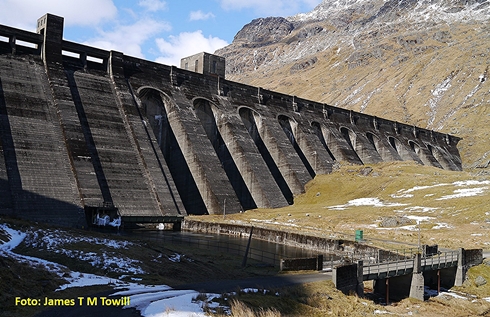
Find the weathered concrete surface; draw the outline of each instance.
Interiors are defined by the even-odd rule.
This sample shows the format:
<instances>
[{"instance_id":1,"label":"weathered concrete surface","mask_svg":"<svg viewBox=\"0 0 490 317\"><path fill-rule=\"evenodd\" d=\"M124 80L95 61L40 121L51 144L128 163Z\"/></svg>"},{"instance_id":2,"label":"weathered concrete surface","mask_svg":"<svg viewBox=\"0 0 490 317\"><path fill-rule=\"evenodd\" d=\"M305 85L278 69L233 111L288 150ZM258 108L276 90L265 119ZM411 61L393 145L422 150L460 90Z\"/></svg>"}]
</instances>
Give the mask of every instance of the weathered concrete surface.
<instances>
[{"instance_id":1,"label":"weathered concrete surface","mask_svg":"<svg viewBox=\"0 0 490 317\"><path fill-rule=\"evenodd\" d=\"M412 279L411 281L409 297L423 301L424 299L424 277L422 273L421 266L421 257L422 257L421 253L416 253L415 255L414 262L414 266L412 274Z\"/></svg>"},{"instance_id":2,"label":"weathered concrete surface","mask_svg":"<svg viewBox=\"0 0 490 317\"><path fill-rule=\"evenodd\" d=\"M253 237L256 239L297 247L320 252L332 253L345 251L350 254L356 253L377 254L381 249L353 241L347 240L332 239L328 238L304 234L300 233L277 230L267 228L253 227ZM182 230L200 233L225 234L243 237L248 237L252 226L248 225L212 223L204 221L200 221L185 219L182 223Z\"/></svg>"},{"instance_id":3,"label":"weathered concrete surface","mask_svg":"<svg viewBox=\"0 0 490 317\"><path fill-rule=\"evenodd\" d=\"M63 40L63 18L47 14L38 21L38 34L0 25L0 35L10 40L0 43L0 174L0 212L76 225L83 222L83 211L105 202L113 204L126 222L171 221L188 214L213 214L234 213L251 208L284 206L293 202L294 196L303 192L305 184L317 174L330 172L334 161L346 161L357 164L399 160L408 160L452 170L461 170L461 161L457 148L458 138L322 104L307 100L225 80L215 75L201 74ZM18 45L17 40L34 43L37 49ZM77 58L63 52L78 54Z\"/></svg>"}]
</instances>

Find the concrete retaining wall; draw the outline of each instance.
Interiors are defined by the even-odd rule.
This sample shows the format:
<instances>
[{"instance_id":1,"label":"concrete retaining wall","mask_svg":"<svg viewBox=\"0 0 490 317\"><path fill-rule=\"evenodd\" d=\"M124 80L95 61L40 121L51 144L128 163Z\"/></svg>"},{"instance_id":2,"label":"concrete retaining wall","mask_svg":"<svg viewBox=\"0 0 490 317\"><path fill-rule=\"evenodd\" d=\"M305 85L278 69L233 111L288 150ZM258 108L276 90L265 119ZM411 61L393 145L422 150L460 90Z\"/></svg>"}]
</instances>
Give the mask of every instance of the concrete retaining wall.
<instances>
[{"instance_id":1,"label":"concrete retaining wall","mask_svg":"<svg viewBox=\"0 0 490 317\"><path fill-rule=\"evenodd\" d=\"M253 232L253 238L281 244L313 250L327 253L340 251L359 252L370 252L373 254L377 253L379 249L361 244L354 241L331 239L320 237L265 228L254 227ZM202 233L225 234L243 237L248 237L250 232L251 226L243 225L223 224L184 219L182 226L182 230Z\"/></svg>"},{"instance_id":2,"label":"concrete retaining wall","mask_svg":"<svg viewBox=\"0 0 490 317\"><path fill-rule=\"evenodd\" d=\"M464 262L466 266L470 267L482 264L483 262L483 250L481 249L468 249L470 250L465 249L464 252Z\"/></svg>"},{"instance_id":3,"label":"concrete retaining wall","mask_svg":"<svg viewBox=\"0 0 490 317\"><path fill-rule=\"evenodd\" d=\"M280 271L290 271L311 270L315 270L319 271L323 270L323 255L318 255L317 257L305 258L295 258L281 259L280 264Z\"/></svg>"},{"instance_id":4,"label":"concrete retaining wall","mask_svg":"<svg viewBox=\"0 0 490 317\"><path fill-rule=\"evenodd\" d=\"M357 264L350 264L352 265L347 265L335 267L332 272L332 280L337 289L348 295L355 294L357 290L358 286L358 268Z\"/></svg>"}]
</instances>

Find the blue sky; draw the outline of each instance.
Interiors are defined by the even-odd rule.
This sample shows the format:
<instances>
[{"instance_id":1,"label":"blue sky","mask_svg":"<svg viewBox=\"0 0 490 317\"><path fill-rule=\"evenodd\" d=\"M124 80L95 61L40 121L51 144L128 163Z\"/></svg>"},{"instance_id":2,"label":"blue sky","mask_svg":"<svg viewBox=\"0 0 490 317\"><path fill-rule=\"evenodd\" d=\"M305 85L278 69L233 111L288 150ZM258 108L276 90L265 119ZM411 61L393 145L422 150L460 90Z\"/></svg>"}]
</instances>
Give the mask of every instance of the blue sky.
<instances>
[{"instance_id":1,"label":"blue sky","mask_svg":"<svg viewBox=\"0 0 490 317\"><path fill-rule=\"evenodd\" d=\"M272 16L288 16L312 10L322 0L133 0L0 0L0 24L35 31L36 20L47 12L65 17L64 39L110 50L115 50L134 56L171 65L179 65L180 58L204 51L212 52L231 43L236 33L254 18Z\"/></svg>"}]
</instances>

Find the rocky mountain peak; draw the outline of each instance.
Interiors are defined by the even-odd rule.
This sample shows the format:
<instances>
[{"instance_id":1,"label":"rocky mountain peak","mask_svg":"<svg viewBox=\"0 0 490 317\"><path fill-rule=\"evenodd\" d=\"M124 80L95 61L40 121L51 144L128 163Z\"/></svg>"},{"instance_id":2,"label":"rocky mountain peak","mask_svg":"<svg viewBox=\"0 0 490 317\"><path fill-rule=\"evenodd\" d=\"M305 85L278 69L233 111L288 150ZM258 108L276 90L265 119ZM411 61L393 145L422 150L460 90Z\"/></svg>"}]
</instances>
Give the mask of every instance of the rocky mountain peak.
<instances>
[{"instance_id":1,"label":"rocky mountain peak","mask_svg":"<svg viewBox=\"0 0 490 317\"><path fill-rule=\"evenodd\" d=\"M294 28L293 24L286 19L281 17L269 17L265 18L259 18L253 20L242 28L235 36L233 43L240 44L249 47L255 47L274 43L280 40L290 34Z\"/></svg>"}]
</instances>

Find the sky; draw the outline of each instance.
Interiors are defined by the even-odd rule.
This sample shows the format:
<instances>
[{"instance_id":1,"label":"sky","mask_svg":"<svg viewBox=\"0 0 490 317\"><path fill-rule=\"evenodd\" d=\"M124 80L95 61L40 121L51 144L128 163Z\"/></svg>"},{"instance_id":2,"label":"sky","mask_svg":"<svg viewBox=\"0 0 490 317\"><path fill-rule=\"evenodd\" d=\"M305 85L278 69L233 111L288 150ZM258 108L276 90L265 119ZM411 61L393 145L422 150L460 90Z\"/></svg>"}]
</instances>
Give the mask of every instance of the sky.
<instances>
[{"instance_id":1,"label":"sky","mask_svg":"<svg viewBox=\"0 0 490 317\"><path fill-rule=\"evenodd\" d=\"M288 16L311 11L322 0L117 0L0 0L0 24L6 25L31 31L35 31L37 19L47 13L58 15L64 17L64 39L108 50L116 50L128 55L179 67L181 58L205 51L210 53L231 43L237 32L245 25L255 18L273 16Z\"/></svg>"}]
</instances>

